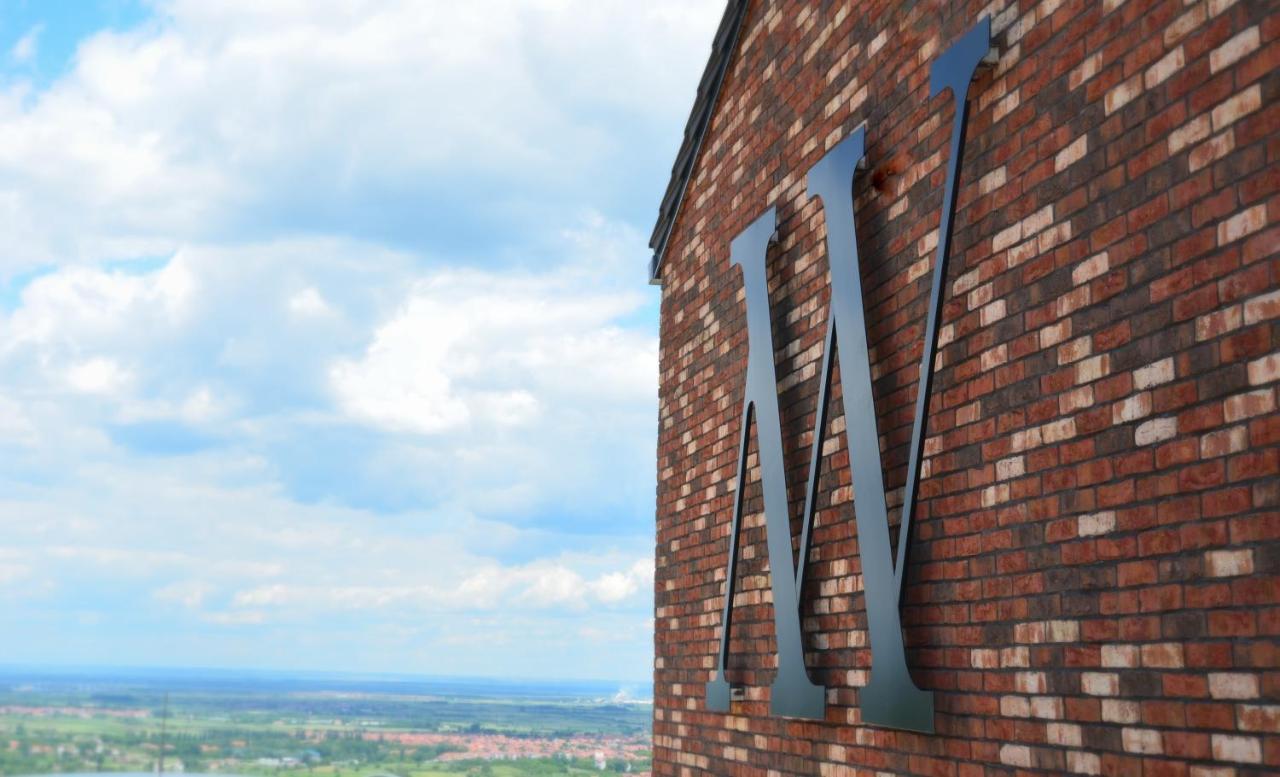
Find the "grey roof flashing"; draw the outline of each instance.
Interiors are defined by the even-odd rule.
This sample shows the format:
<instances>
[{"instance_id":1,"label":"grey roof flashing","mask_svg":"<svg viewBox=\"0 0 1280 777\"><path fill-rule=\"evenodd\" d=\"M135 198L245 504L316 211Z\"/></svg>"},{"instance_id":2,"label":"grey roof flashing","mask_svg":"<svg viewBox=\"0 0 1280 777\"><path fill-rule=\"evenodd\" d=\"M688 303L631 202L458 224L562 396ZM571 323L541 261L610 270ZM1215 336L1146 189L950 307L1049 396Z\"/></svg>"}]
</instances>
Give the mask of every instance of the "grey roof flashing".
<instances>
[{"instance_id":1,"label":"grey roof flashing","mask_svg":"<svg viewBox=\"0 0 1280 777\"><path fill-rule=\"evenodd\" d=\"M711 55L699 84L696 97L672 171L672 175L659 208L659 214L649 244L654 251L649 268L650 284L661 284L660 270L664 255L714 111L722 84L732 58L748 5L748 0L729 0L713 42Z\"/></svg>"}]
</instances>

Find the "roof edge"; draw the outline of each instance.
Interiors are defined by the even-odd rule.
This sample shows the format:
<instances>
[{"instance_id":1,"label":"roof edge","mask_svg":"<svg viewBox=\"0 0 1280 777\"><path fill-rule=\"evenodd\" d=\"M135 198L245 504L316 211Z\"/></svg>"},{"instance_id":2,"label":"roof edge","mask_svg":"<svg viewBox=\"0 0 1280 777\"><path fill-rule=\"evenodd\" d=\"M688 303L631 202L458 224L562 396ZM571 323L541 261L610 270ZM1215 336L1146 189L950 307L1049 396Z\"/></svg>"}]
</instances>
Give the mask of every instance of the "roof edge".
<instances>
[{"instance_id":1,"label":"roof edge","mask_svg":"<svg viewBox=\"0 0 1280 777\"><path fill-rule=\"evenodd\" d=\"M750 0L729 0L712 45L712 52L699 84L696 97L672 171L672 175L663 198L649 245L654 251L649 267L649 283L661 284L660 272L666 249L697 161L716 106L721 88L738 41L739 35Z\"/></svg>"}]
</instances>

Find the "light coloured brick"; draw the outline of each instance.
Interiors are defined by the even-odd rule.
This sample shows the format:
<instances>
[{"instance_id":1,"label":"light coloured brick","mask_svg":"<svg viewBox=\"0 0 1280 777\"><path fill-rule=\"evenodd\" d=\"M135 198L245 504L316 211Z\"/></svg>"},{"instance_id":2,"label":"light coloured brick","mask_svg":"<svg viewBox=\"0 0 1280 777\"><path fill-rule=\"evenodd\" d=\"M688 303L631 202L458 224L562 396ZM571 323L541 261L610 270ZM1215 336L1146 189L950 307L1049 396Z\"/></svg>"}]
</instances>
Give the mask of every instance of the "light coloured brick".
<instances>
[{"instance_id":1,"label":"light coloured brick","mask_svg":"<svg viewBox=\"0 0 1280 777\"><path fill-rule=\"evenodd\" d=\"M1030 703L1026 696L1012 695L1005 695L1000 698L999 706L1001 715L1007 717L1022 718L1026 718L1030 717Z\"/></svg>"},{"instance_id":2,"label":"light coloured brick","mask_svg":"<svg viewBox=\"0 0 1280 777\"><path fill-rule=\"evenodd\" d=\"M1174 155L1183 149L1208 137L1211 130L1210 118L1201 114L1170 133L1168 140L1169 155Z\"/></svg>"},{"instance_id":3,"label":"light coloured brick","mask_svg":"<svg viewBox=\"0 0 1280 777\"><path fill-rule=\"evenodd\" d=\"M1202 3L1198 3L1178 18L1164 30L1164 41L1166 46L1173 45L1206 21L1206 9Z\"/></svg>"},{"instance_id":4,"label":"light coloured brick","mask_svg":"<svg viewBox=\"0 0 1280 777\"><path fill-rule=\"evenodd\" d=\"M999 668L999 655L997 650L993 649L973 649L971 652L971 665L975 668Z\"/></svg>"},{"instance_id":5,"label":"light coloured brick","mask_svg":"<svg viewBox=\"0 0 1280 777\"><path fill-rule=\"evenodd\" d=\"M1059 408L1061 414L1066 415L1092 406L1095 400L1093 386L1085 385L1059 395Z\"/></svg>"},{"instance_id":6,"label":"light coloured brick","mask_svg":"<svg viewBox=\"0 0 1280 777\"><path fill-rule=\"evenodd\" d=\"M1006 184L1006 167L1002 165L983 176L979 180L979 192L984 195L989 194L1005 186Z\"/></svg>"},{"instance_id":7,"label":"light coloured brick","mask_svg":"<svg viewBox=\"0 0 1280 777\"><path fill-rule=\"evenodd\" d=\"M1109 355L1103 354L1082 360L1075 365L1075 383L1078 385L1095 381L1110 374L1109 363Z\"/></svg>"},{"instance_id":8,"label":"light coloured brick","mask_svg":"<svg viewBox=\"0 0 1280 777\"><path fill-rule=\"evenodd\" d=\"M1108 271L1109 267L1108 253L1104 251L1090 257L1079 264L1073 269L1072 275L1073 285L1080 285L1099 276Z\"/></svg>"},{"instance_id":9,"label":"light coloured brick","mask_svg":"<svg viewBox=\"0 0 1280 777\"><path fill-rule=\"evenodd\" d=\"M1055 312L1058 317L1064 317L1090 304L1091 294L1089 286L1081 286L1058 297L1055 306Z\"/></svg>"},{"instance_id":10,"label":"light coloured brick","mask_svg":"<svg viewBox=\"0 0 1280 777\"><path fill-rule=\"evenodd\" d=\"M1064 713L1064 704L1062 698L1054 696L1035 696L1030 699L1030 717L1047 720L1058 720L1062 718Z\"/></svg>"},{"instance_id":11,"label":"light coloured brick","mask_svg":"<svg viewBox=\"0 0 1280 777\"><path fill-rule=\"evenodd\" d=\"M1024 459L1022 455L1007 458L997 461L996 466L996 477L1000 480L1005 480L1021 476L1025 473Z\"/></svg>"},{"instance_id":12,"label":"light coloured brick","mask_svg":"<svg viewBox=\"0 0 1280 777\"><path fill-rule=\"evenodd\" d=\"M1144 74L1144 85L1146 89L1152 89L1167 79L1185 65L1185 58L1182 46L1178 46L1149 67Z\"/></svg>"},{"instance_id":13,"label":"light coloured brick","mask_svg":"<svg viewBox=\"0 0 1280 777\"><path fill-rule=\"evenodd\" d=\"M1257 737L1222 734L1213 734L1211 738L1211 748L1213 756L1216 760L1244 763L1261 763L1262 757L1261 743Z\"/></svg>"},{"instance_id":14,"label":"light coloured brick","mask_svg":"<svg viewBox=\"0 0 1280 777\"><path fill-rule=\"evenodd\" d=\"M1262 321L1280 317L1280 290L1278 290L1252 298L1244 303L1243 317L1245 324L1250 325ZM1043 331L1041 329L1043 342Z\"/></svg>"},{"instance_id":15,"label":"light coloured brick","mask_svg":"<svg viewBox=\"0 0 1280 777\"><path fill-rule=\"evenodd\" d=\"M1029 643L1036 644L1045 641L1045 636L1046 632L1045 623L1041 621L1035 621L1035 622L1021 623L1015 625L1014 632L1014 640L1021 643Z\"/></svg>"},{"instance_id":16,"label":"light coloured brick","mask_svg":"<svg viewBox=\"0 0 1280 777\"><path fill-rule=\"evenodd\" d=\"M1260 40L1258 26L1253 26L1236 35L1217 48L1210 52L1210 72L1215 74L1230 66L1245 56L1258 49Z\"/></svg>"},{"instance_id":17,"label":"light coloured brick","mask_svg":"<svg viewBox=\"0 0 1280 777\"><path fill-rule=\"evenodd\" d=\"M1250 385L1261 385L1280 380L1280 351L1279 351L1249 362L1247 366L1247 374Z\"/></svg>"},{"instance_id":18,"label":"light coloured brick","mask_svg":"<svg viewBox=\"0 0 1280 777\"><path fill-rule=\"evenodd\" d=\"M1234 550L1218 550L1208 551L1205 555L1205 566L1207 574L1214 577L1236 576L1252 574L1254 567L1252 549L1236 549Z\"/></svg>"},{"instance_id":19,"label":"light coloured brick","mask_svg":"<svg viewBox=\"0 0 1280 777\"><path fill-rule=\"evenodd\" d=\"M999 232L993 237L992 250L997 252L1003 250L1021 239L1021 223L1019 222Z\"/></svg>"},{"instance_id":20,"label":"light coloured brick","mask_svg":"<svg viewBox=\"0 0 1280 777\"><path fill-rule=\"evenodd\" d=\"M1241 306L1235 305L1197 317L1195 323L1196 341L1203 341L1215 338L1240 327L1242 318Z\"/></svg>"},{"instance_id":21,"label":"light coloured brick","mask_svg":"<svg viewBox=\"0 0 1280 777\"><path fill-rule=\"evenodd\" d=\"M1005 318L1007 313L1006 308L1006 303L1004 299L999 299L992 302L981 309L980 314L980 324L985 327Z\"/></svg>"},{"instance_id":22,"label":"light coloured brick","mask_svg":"<svg viewBox=\"0 0 1280 777\"><path fill-rule=\"evenodd\" d=\"M1081 159L1087 153L1088 145L1087 135L1082 135L1055 155L1055 173L1060 173L1068 167Z\"/></svg>"},{"instance_id":23,"label":"light coloured brick","mask_svg":"<svg viewBox=\"0 0 1280 777\"><path fill-rule=\"evenodd\" d=\"M1267 388L1252 391L1227 398L1224 402L1224 414L1227 421L1232 422L1271 412L1276 409L1273 389Z\"/></svg>"},{"instance_id":24,"label":"light coloured brick","mask_svg":"<svg viewBox=\"0 0 1280 777\"><path fill-rule=\"evenodd\" d=\"M1106 93L1104 100L1105 114L1110 115L1131 101L1142 92L1142 85L1141 76L1137 74L1115 86Z\"/></svg>"},{"instance_id":25,"label":"light coloured brick","mask_svg":"<svg viewBox=\"0 0 1280 777\"><path fill-rule=\"evenodd\" d=\"M1047 325L1038 331L1040 348L1044 349L1062 342L1071 335L1071 323L1069 319L1064 319L1053 324ZM1280 306L1280 300L1276 303ZM1280 295L1279 291L1276 295Z\"/></svg>"},{"instance_id":26,"label":"light coloured brick","mask_svg":"<svg viewBox=\"0 0 1280 777\"><path fill-rule=\"evenodd\" d=\"M1008 360L1008 349L1007 345L1002 343L994 348L990 349L980 354L980 364L983 371L989 371L1000 365L1005 364Z\"/></svg>"},{"instance_id":27,"label":"light coloured brick","mask_svg":"<svg viewBox=\"0 0 1280 777\"><path fill-rule=\"evenodd\" d=\"M1069 77L1069 89L1074 90L1097 74L1100 70L1102 59L1101 51L1089 56L1079 65L1070 72Z\"/></svg>"},{"instance_id":28,"label":"light coloured brick","mask_svg":"<svg viewBox=\"0 0 1280 777\"><path fill-rule=\"evenodd\" d=\"M983 507L991 507L1008 501L1010 494L1008 484L997 484L989 487L983 490L982 494L981 501Z\"/></svg>"},{"instance_id":29,"label":"light coloured brick","mask_svg":"<svg viewBox=\"0 0 1280 777\"><path fill-rule=\"evenodd\" d=\"M1011 448L1013 452L1020 452L1040 446L1043 442L1040 427L1032 427L1028 429L1020 429L1014 432L1011 438Z\"/></svg>"},{"instance_id":30,"label":"light coloured brick","mask_svg":"<svg viewBox=\"0 0 1280 777\"><path fill-rule=\"evenodd\" d=\"M1103 667L1112 668L1133 668L1138 666L1139 656L1139 649L1136 645L1116 644L1104 644L1101 649L1101 661Z\"/></svg>"},{"instance_id":31,"label":"light coloured brick","mask_svg":"<svg viewBox=\"0 0 1280 777\"><path fill-rule=\"evenodd\" d=\"M1031 751L1029 747L1024 745L1005 744L1000 747L1000 762L1009 766L1026 767L1030 767L1032 763Z\"/></svg>"},{"instance_id":32,"label":"light coloured brick","mask_svg":"<svg viewBox=\"0 0 1280 777\"><path fill-rule=\"evenodd\" d=\"M1266 220L1266 204L1259 204L1229 218L1218 225L1218 245L1225 245L1255 232L1264 227Z\"/></svg>"},{"instance_id":33,"label":"light coloured brick","mask_svg":"<svg viewBox=\"0 0 1280 777\"><path fill-rule=\"evenodd\" d=\"M1241 452L1248 446L1248 431L1245 425L1213 430L1200 437L1200 454L1202 459L1210 459L1229 454Z\"/></svg>"},{"instance_id":34,"label":"light coloured brick","mask_svg":"<svg viewBox=\"0 0 1280 777\"><path fill-rule=\"evenodd\" d=\"M1082 743L1082 733L1081 728L1078 724L1051 722L1046 725L1046 739L1047 743L1060 746L1080 747Z\"/></svg>"},{"instance_id":35,"label":"light coloured brick","mask_svg":"<svg viewBox=\"0 0 1280 777\"><path fill-rule=\"evenodd\" d=\"M1075 437L1077 433L1075 418L1066 418L1050 422L1040 427L1044 444L1051 444Z\"/></svg>"},{"instance_id":36,"label":"light coloured brick","mask_svg":"<svg viewBox=\"0 0 1280 777\"><path fill-rule=\"evenodd\" d=\"M1078 642L1080 633L1079 626L1079 622L1074 620L1053 620L1046 623L1046 632L1048 640L1052 642L1064 642L1073 643Z\"/></svg>"},{"instance_id":37,"label":"light coloured brick","mask_svg":"<svg viewBox=\"0 0 1280 777\"><path fill-rule=\"evenodd\" d=\"M1078 774L1097 775L1101 774L1101 758L1098 753L1072 750L1067 752L1067 767L1070 772Z\"/></svg>"},{"instance_id":38,"label":"light coloured brick","mask_svg":"<svg viewBox=\"0 0 1280 777\"><path fill-rule=\"evenodd\" d=\"M1065 221L1049 228L1040 233L1036 242L1036 249L1041 254L1046 254L1056 246L1070 239L1072 232L1070 221Z\"/></svg>"},{"instance_id":39,"label":"light coloured brick","mask_svg":"<svg viewBox=\"0 0 1280 777\"><path fill-rule=\"evenodd\" d=\"M1126 724L1136 723L1140 721L1140 705L1136 701L1119 699L1103 699L1101 703L1101 717L1103 721L1111 723Z\"/></svg>"},{"instance_id":40,"label":"light coloured brick","mask_svg":"<svg viewBox=\"0 0 1280 777\"><path fill-rule=\"evenodd\" d=\"M1029 237L1044 229L1053 223L1054 215L1054 210L1051 204L1040 209L1023 219L1022 223L1023 233L1023 237Z\"/></svg>"},{"instance_id":41,"label":"light coloured brick","mask_svg":"<svg viewBox=\"0 0 1280 777\"><path fill-rule=\"evenodd\" d=\"M1002 648L1000 651L1000 666L1004 668L1024 668L1029 666L1030 662L1030 653L1028 648L1024 646L1018 646L1016 647Z\"/></svg>"},{"instance_id":42,"label":"light coloured brick","mask_svg":"<svg viewBox=\"0 0 1280 777\"><path fill-rule=\"evenodd\" d=\"M1028 694L1044 693L1047 689L1046 678L1044 672L1027 671L1029 672L1018 672L1015 676L1015 688L1019 693Z\"/></svg>"},{"instance_id":43,"label":"light coloured brick","mask_svg":"<svg viewBox=\"0 0 1280 777\"><path fill-rule=\"evenodd\" d=\"M1259 84L1255 83L1250 87L1228 99L1213 109L1212 114L1213 129L1216 132L1230 125L1242 117L1259 109L1261 105L1261 93Z\"/></svg>"},{"instance_id":44,"label":"light coloured brick","mask_svg":"<svg viewBox=\"0 0 1280 777\"><path fill-rule=\"evenodd\" d=\"M1143 422L1135 429L1135 444L1144 446L1171 439L1177 435L1177 422L1175 417L1160 417Z\"/></svg>"},{"instance_id":45,"label":"light coloured brick","mask_svg":"<svg viewBox=\"0 0 1280 777\"><path fill-rule=\"evenodd\" d=\"M1080 536L1095 536L1104 534L1114 531L1116 523L1115 514L1112 510L1098 513L1082 515L1077 518L1077 531Z\"/></svg>"},{"instance_id":46,"label":"light coloured brick","mask_svg":"<svg viewBox=\"0 0 1280 777\"><path fill-rule=\"evenodd\" d=\"M1160 732L1154 729L1148 729L1127 727L1122 730L1122 744L1125 752L1148 755L1158 755L1163 753L1162 742Z\"/></svg>"},{"instance_id":47,"label":"light coloured brick","mask_svg":"<svg viewBox=\"0 0 1280 777\"><path fill-rule=\"evenodd\" d=\"M887 31L883 30L869 43L867 51L869 57L875 55L887 42L888 38Z\"/></svg>"},{"instance_id":48,"label":"light coloured brick","mask_svg":"<svg viewBox=\"0 0 1280 777\"><path fill-rule=\"evenodd\" d=\"M998 122L1019 106L1020 99L1018 90L1015 90L996 103L993 111L992 118L993 122Z\"/></svg>"},{"instance_id":49,"label":"light coloured brick","mask_svg":"<svg viewBox=\"0 0 1280 777\"><path fill-rule=\"evenodd\" d=\"M1065 365L1080 360L1092 354L1092 338L1089 336L1084 336L1062 345L1058 350L1058 361L1059 365Z\"/></svg>"},{"instance_id":50,"label":"light coloured brick","mask_svg":"<svg viewBox=\"0 0 1280 777\"><path fill-rule=\"evenodd\" d=\"M1208 140L1192 149L1188 158L1188 168L1191 173L1196 172L1230 153L1235 148L1234 137L1232 129L1228 129L1214 136Z\"/></svg>"},{"instance_id":51,"label":"light coloured brick","mask_svg":"<svg viewBox=\"0 0 1280 777\"><path fill-rule=\"evenodd\" d=\"M1095 696L1115 696L1119 693L1118 677L1115 673L1095 672L1084 672L1081 676L1081 686L1084 693Z\"/></svg>"},{"instance_id":52,"label":"light coloured brick","mask_svg":"<svg viewBox=\"0 0 1280 777\"><path fill-rule=\"evenodd\" d=\"M1144 366L1135 370L1133 376L1134 388L1140 390L1146 389L1172 381L1175 376L1175 367L1173 359L1169 357Z\"/></svg>"},{"instance_id":53,"label":"light coloured brick","mask_svg":"<svg viewBox=\"0 0 1280 777\"><path fill-rule=\"evenodd\" d=\"M1072 774L1102 774L1102 758L1096 753L1087 753L1083 750L1067 750L1066 755L1066 766Z\"/></svg>"},{"instance_id":54,"label":"light coloured brick","mask_svg":"<svg viewBox=\"0 0 1280 777\"><path fill-rule=\"evenodd\" d=\"M1151 397L1150 392L1142 392L1130 396L1113 405L1113 422L1117 424L1135 420L1148 416L1152 412Z\"/></svg>"},{"instance_id":55,"label":"light coloured brick","mask_svg":"<svg viewBox=\"0 0 1280 777\"><path fill-rule=\"evenodd\" d=\"M1259 685L1257 675L1246 673L1209 673L1209 688L1211 697L1215 699L1247 700L1259 698Z\"/></svg>"}]
</instances>

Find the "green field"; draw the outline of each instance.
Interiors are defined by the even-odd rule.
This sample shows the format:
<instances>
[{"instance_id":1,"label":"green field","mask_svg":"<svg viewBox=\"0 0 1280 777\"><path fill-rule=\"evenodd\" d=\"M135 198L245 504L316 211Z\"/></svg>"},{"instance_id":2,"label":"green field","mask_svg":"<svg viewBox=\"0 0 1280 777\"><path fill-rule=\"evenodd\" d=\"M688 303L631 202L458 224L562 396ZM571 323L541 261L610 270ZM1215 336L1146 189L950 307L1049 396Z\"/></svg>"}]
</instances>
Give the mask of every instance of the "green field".
<instances>
[{"instance_id":1,"label":"green field","mask_svg":"<svg viewBox=\"0 0 1280 777\"><path fill-rule=\"evenodd\" d=\"M640 773L648 772L650 707L537 690L492 688L410 692L400 686L326 689L323 682L295 682L268 689L244 683L202 682L184 681L12 682L0 685L0 776L66 772L152 772L158 768L163 747L166 771L217 772L274 777L434 777L438 775L481 775L503 777L600 773L593 758L601 754L609 771ZM515 752L523 755L517 760L503 760Z\"/></svg>"}]
</instances>

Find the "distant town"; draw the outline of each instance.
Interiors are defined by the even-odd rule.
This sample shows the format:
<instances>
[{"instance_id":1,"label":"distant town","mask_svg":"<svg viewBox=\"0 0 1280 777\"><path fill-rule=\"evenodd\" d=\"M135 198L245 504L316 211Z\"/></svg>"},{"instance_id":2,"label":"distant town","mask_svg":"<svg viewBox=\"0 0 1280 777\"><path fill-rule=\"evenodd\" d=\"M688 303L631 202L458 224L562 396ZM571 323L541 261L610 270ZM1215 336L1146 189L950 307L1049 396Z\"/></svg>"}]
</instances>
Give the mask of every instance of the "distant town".
<instances>
[{"instance_id":1,"label":"distant town","mask_svg":"<svg viewBox=\"0 0 1280 777\"><path fill-rule=\"evenodd\" d=\"M479 681L379 680L282 676L235 677L78 675L28 676L0 673L0 776L60 773L215 773L272 777L388 777L576 775L606 772L646 775L650 768L650 703L632 700L608 684L528 684Z\"/></svg>"}]
</instances>

